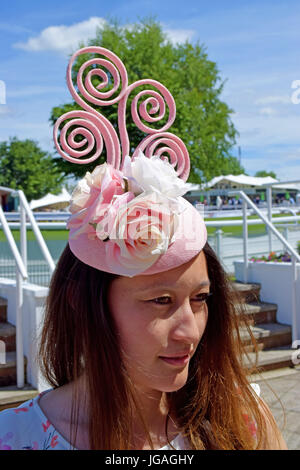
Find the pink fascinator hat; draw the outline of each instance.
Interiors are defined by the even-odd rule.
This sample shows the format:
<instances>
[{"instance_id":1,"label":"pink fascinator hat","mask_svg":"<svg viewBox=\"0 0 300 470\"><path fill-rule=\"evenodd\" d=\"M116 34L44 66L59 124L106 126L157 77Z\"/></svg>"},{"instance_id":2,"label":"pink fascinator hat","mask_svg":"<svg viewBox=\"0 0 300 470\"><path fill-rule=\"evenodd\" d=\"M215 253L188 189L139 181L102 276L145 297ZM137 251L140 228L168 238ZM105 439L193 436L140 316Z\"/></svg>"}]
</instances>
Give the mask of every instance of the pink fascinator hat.
<instances>
[{"instance_id":1,"label":"pink fascinator hat","mask_svg":"<svg viewBox=\"0 0 300 470\"><path fill-rule=\"evenodd\" d=\"M129 85L125 66L119 58L110 51L101 47L87 47L79 50L71 57L67 71L67 85L74 99L82 109L65 113L56 122L53 130L55 146L61 156L72 163L83 164L96 161L105 146L107 162L97 166L78 183L72 194L70 206L71 215L68 222L70 249L76 257L86 264L103 271L125 276L154 274L172 269L188 262L202 250L207 240L207 233L203 218L198 210L182 196L190 189L186 182L189 176L190 166L189 154L181 139L168 131L176 116L175 102L169 91L160 83L151 79L143 79ZM134 124L146 135L130 157L130 146L126 125L126 107L129 95L138 87L144 87L132 100L131 113ZM118 130L97 110L88 103L101 107L118 104ZM72 81L72 67L78 55L92 53L94 58L84 61L77 74L77 92ZM159 129L154 129L145 124L161 121L166 114L166 107L168 111L167 122ZM90 79L96 75L101 83L95 87ZM109 92L100 90L111 85ZM83 136L81 142L74 138L79 135ZM145 90L144 85L151 85L151 89Z\"/></svg>"}]
</instances>

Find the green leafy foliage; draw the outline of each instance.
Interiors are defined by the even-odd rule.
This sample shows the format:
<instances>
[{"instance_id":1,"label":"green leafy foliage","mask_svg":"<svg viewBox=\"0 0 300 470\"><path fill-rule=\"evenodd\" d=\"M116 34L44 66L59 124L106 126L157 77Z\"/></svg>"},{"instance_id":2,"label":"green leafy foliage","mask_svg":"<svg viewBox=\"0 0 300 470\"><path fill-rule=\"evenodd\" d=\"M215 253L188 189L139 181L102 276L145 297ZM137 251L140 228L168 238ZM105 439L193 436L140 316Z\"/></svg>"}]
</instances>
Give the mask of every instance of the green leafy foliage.
<instances>
[{"instance_id":1,"label":"green leafy foliage","mask_svg":"<svg viewBox=\"0 0 300 470\"><path fill-rule=\"evenodd\" d=\"M277 179L277 178L276 174L272 171L268 171L262 170L261 171L257 171L255 174L256 177L265 177L270 176L275 179Z\"/></svg>"},{"instance_id":2,"label":"green leafy foliage","mask_svg":"<svg viewBox=\"0 0 300 470\"><path fill-rule=\"evenodd\" d=\"M0 186L4 186L16 189L22 189L29 201L33 199L38 199L49 192L56 194L60 192L64 176L61 171L57 168L51 155L39 148L38 144L33 141L28 139L23 141L18 140L15 136L8 141L0 142Z\"/></svg>"},{"instance_id":3,"label":"green leafy foliage","mask_svg":"<svg viewBox=\"0 0 300 470\"><path fill-rule=\"evenodd\" d=\"M116 22L111 21L97 31L96 37L78 47L91 46L101 46L114 52L123 62L127 70L130 84L140 79L149 78L155 79L167 87L175 99L177 111L176 119L169 131L181 138L187 147L191 161L190 182L200 183L220 174L239 174L244 172L237 159L230 152L236 141L237 132L230 119L230 115L233 111L220 98L225 82L222 82L216 64L208 59L204 46L198 43L194 45L188 42L175 45L168 40L159 23L151 18L125 28ZM75 165L57 156L57 165L66 174L70 174L76 177L82 177L87 171L91 171L95 165L103 163L106 157L104 148L101 158L91 164ZM140 87L129 95L126 112L127 127L132 152L146 135L133 124L130 113L131 103L134 95L146 87ZM73 102L52 109L50 120L53 124L65 112L81 108ZM117 131L117 105L98 108L92 105L112 123ZM89 58L95 57L92 53L79 56L73 67L72 76L74 85L79 67ZM100 84L99 76L93 76L91 80L94 87ZM157 125L153 124L154 128L161 128L168 116ZM108 91L108 86L100 91ZM80 137L76 136L75 140L80 141Z\"/></svg>"}]
</instances>

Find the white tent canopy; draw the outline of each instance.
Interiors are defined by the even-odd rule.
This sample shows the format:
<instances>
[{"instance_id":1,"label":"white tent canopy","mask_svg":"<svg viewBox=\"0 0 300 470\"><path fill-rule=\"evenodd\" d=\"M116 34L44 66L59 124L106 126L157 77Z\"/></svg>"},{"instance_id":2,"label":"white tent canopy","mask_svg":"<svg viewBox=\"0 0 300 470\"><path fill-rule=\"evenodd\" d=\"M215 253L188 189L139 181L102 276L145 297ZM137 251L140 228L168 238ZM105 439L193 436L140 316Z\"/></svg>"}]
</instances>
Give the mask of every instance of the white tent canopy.
<instances>
[{"instance_id":1,"label":"white tent canopy","mask_svg":"<svg viewBox=\"0 0 300 470\"><path fill-rule=\"evenodd\" d=\"M258 188L270 183L279 183L275 185L272 188L281 189L299 190L300 188L299 184L280 184L280 181L269 176L265 177L257 177L241 174L239 175L223 175L215 177L211 180L205 184L201 185L200 184L196 185L196 184L191 187L191 191L194 190L206 190L216 188L230 189L231 188L247 187Z\"/></svg>"},{"instance_id":2,"label":"white tent canopy","mask_svg":"<svg viewBox=\"0 0 300 470\"><path fill-rule=\"evenodd\" d=\"M210 182L207 183L206 187L209 188L221 183L226 184L234 185L247 186L257 187L262 186L269 183L277 182L279 181L269 176L265 177L254 177L242 174L238 175L227 175L223 176L223 175L213 178Z\"/></svg>"},{"instance_id":3,"label":"white tent canopy","mask_svg":"<svg viewBox=\"0 0 300 470\"><path fill-rule=\"evenodd\" d=\"M71 196L65 188L63 188L61 193L57 195L56 195L49 193L45 196L42 198L38 200L32 200L29 204L29 205L32 210L39 209L60 209L65 208L69 205L71 197Z\"/></svg>"}]
</instances>

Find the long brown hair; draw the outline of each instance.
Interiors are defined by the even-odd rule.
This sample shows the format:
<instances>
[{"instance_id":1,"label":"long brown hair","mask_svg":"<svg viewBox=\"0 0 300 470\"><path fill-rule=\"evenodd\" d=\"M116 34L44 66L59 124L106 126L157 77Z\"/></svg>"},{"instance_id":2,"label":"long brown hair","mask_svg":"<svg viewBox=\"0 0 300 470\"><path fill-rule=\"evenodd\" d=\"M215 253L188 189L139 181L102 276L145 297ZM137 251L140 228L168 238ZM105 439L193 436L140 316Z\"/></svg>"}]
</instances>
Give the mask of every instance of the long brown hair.
<instances>
[{"instance_id":1,"label":"long brown hair","mask_svg":"<svg viewBox=\"0 0 300 470\"><path fill-rule=\"evenodd\" d=\"M123 363L116 328L108 307L107 295L111 282L119 276L97 270L83 263L74 256L67 245L58 262L51 281L40 342L39 355L41 368L47 380L54 388L74 382L84 374L87 379L86 385L89 408L89 444L91 449L131 449L131 426L134 407L143 421L134 396L133 388ZM260 446L266 431L257 399L254 395L248 380L248 371L243 364L244 347L239 332L242 316L240 300L232 289L226 273L211 247L207 242L204 248L212 294L208 301L208 320L204 334L190 364L187 383L179 391L166 394L170 411L176 418L177 425L188 441L191 449L254 449ZM76 423L80 398L75 394L72 418ZM255 439L248 424L252 421L256 423L257 431ZM75 447L76 431L72 442Z\"/></svg>"}]
</instances>

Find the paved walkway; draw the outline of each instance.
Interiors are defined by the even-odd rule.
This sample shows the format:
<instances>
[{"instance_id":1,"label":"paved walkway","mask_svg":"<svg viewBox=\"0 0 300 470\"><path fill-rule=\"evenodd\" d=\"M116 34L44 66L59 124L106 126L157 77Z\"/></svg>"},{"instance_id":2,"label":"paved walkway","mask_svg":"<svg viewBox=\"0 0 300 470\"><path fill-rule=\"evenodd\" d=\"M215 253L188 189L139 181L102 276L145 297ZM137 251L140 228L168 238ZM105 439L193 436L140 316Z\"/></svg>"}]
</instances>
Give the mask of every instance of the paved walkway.
<instances>
[{"instance_id":1,"label":"paved walkway","mask_svg":"<svg viewBox=\"0 0 300 470\"><path fill-rule=\"evenodd\" d=\"M270 408L286 442L289 450L300 450L300 364L292 368L286 368L275 371L266 372L262 374L263 380L259 380L257 376L253 378L256 383L259 383L261 390L261 396Z\"/></svg>"}]
</instances>

